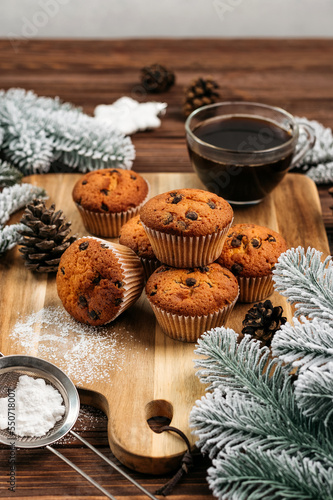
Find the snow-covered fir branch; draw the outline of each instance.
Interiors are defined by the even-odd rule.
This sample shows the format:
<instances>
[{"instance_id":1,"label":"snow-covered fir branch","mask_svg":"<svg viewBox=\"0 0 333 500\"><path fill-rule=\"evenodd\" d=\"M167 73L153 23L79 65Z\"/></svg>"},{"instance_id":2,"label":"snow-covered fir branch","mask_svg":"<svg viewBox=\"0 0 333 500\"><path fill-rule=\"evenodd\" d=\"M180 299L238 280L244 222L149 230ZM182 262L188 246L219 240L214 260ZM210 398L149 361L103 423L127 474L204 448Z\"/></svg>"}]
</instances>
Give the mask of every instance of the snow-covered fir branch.
<instances>
[{"instance_id":1,"label":"snow-covered fir branch","mask_svg":"<svg viewBox=\"0 0 333 500\"><path fill-rule=\"evenodd\" d=\"M293 379L288 368L280 362L269 360L267 349L260 347L258 342L247 336L237 345L237 334L228 328L220 327L207 332L199 339L196 353L201 356L196 362L202 382L210 384L210 389L214 389L212 393L208 392L193 408L190 417L190 421L198 438L197 444L203 453L208 453L213 460L213 467L209 470L208 480L210 487L218 498L252 499L268 498L263 484L270 485L269 498L302 498L302 494L307 491L309 495L303 498L326 499L324 491L332 492L333 486L330 475L333 465L333 436L331 427L325 425L322 421L313 419L311 415L306 415L298 405ZM279 465L284 463L287 471L293 461L294 473L278 473ZM315 494L321 492L319 496L311 496L309 484L313 485ZM321 471L320 478L313 476L313 471ZM290 463L286 463L285 457L289 457ZM232 487L234 496L229 496ZM312 473L311 477L307 477L308 471ZM284 497L288 491L290 496Z\"/></svg>"},{"instance_id":2,"label":"snow-covered fir branch","mask_svg":"<svg viewBox=\"0 0 333 500\"><path fill-rule=\"evenodd\" d=\"M276 268L273 272L273 279L275 283L275 289L282 295L288 298L291 303L296 304L296 316L303 315L311 318L316 317L329 322L333 322L333 263L331 257L327 257L323 262L321 261L322 253L317 250L309 248L305 251L302 247L288 250L280 256Z\"/></svg>"},{"instance_id":3,"label":"snow-covered fir branch","mask_svg":"<svg viewBox=\"0 0 333 500\"><path fill-rule=\"evenodd\" d=\"M333 183L333 136L331 128L323 126L319 121L305 119L296 117L296 121L300 123L304 122L311 126L316 137L316 141L314 146L305 156L295 168L295 170L303 171L308 176L318 184L325 183ZM302 147L307 140L306 136L300 135L298 142L297 148Z\"/></svg>"},{"instance_id":4,"label":"snow-covered fir branch","mask_svg":"<svg viewBox=\"0 0 333 500\"><path fill-rule=\"evenodd\" d=\"M304 415L312 418L317 421L322 421L324 425L332 427L333 423L333 361L321 366L310 366L309 369L300 373L295 383L295 395L298 406L302 411ZM333 360L333 355L331 358Z\"/></svg>"},{"instance_id":5,"label":"snow-covered fir branch","mask_svg":"<svg viewBox=\"0 0 333 500\"><path fill-rule=\"evenodd\" d=\"M329 184L333 183L333 161L329 161L329 162L323 164L319 164L310 168L307 172L307 176L311 178L316 184Z\"/></svg>"},{"instance_id":6,"label":"snow-covered fir branch","mask_svg":"<svg viewBox=\"0 0 333 500\"><path fill-rule=\"evenodd\" d=\"M233 452L228 454L222 453L213 462L213 467L208 469L208 481L215 496L222 500L328 500L332 499L333 483L333 469L324 467L321 463L298 455L291 455L285 452L275 453L270 450L263 450L259 449L255 451L250 450Z\"/></svg>"},{"instance_id":7,"label":"snow-covered fir branch","mask_svg":"<svg viewBox=\"0 0 333 500\"><path fill-rule=\"evenodd\" d=\"M24 229L25 226L22 224L14 224L0 228L0 255L1 255L12 248L24 238L19 234L19 231Z\"/></svg>"},{"instance_id":8,"label":"snow-covered fir branch","mask_svg":"<svg viewBox=\"0 0 333 500\"><path fill-rule=\"evenodd\" d=\"M0 126L3 133L1 148L9 160L25 174L48 172L52 163L56 161L76 170L84 172L98 168L117 167L130 169L135 156L135 150L130 138L125 136L108 125L100 123L94 118L84 114L80 108L76 108L68 103L63 103L58 99L39 97L30 91L26 92L22 89L11 89L6 92L0 91Z\"/></svg>"},{"instance_id":9,"label":"snow-covered fir branch","mask_svg":"<svg viewBox=\"0 0 333 500\"><path fill-rule=\"evenodd\" d=\"M13 186L5 188L3 190L0 194L0 227L4 225L9 219L11 215L31 201L35 198L46 198L45 190L39 187L29 184L23 183L25 184L17 184Z\"/></svg>"},{"instance_id":10,"label":"snow-covered fir branch","mask_svg":"<svg viewBox=\"0 0 333 500\"><path fill-rule=\"evenodd\" d=\"M70 110L74 108L73 104L68 103L64 103L57 97L54 98L37 96L33 91L20 88L12 88L6 91L0 89L0 99L6 98L9 102L15 102L20 110L28 110L33 107L46 110L50 112L60 110L58 109L66 110Z\"/></svg>"},{"instance_id":11,"label":"snow-covered fir branch","mask_svg":"<svg viewBox=\"0 0 333 500\"><path fill-rule=\"evenodd\" d=\"M0 255L14 247L22 238L18 231L23 228L23 224L15 224L3 227L8 221L13 213L24 207L35 198L47 198L45 190L39 187L27 183L17 184L22 178L22 173L7 162L0 160L0 187L6 186L0 193Z\"/></svg>"},{"instance_id":12,"label":"snow-covered fir branch","mask_svg":"<svg viewBox=\"0 0 333 500\"><path fill-rule=\"evenodd\" d=\"M250 342L250 336L245 336L241 343L238 345L238 337L232 329L226 328L216 328L201 336L198 342L195 353L201 357L195 361L195 366L201 369L196 373L204 384L209 384L207 390L218 388L223 391L223 388L232 389L248 394L266 398L267 396L267 384L271 385L273 391L271 395L273 404L275 404L277 395L273 392L277 389L277 380L279 388L285 382L285 375L279 366L275 371L275 378L273 384L269 375L270 369L263 373L268 362L271 369L274 361L270 360L270 350L266 347L261 347L260 342Z\"/></svg>"},{"instance_id":13,"label":"snow-covered fir branch","mask_svg":"<svg viewBox=\"0 0 333 500\"><path fill-rule=\"evenodd\" d=\"M321 366L330 362L333 358L333 325L316 318L311 321L302 316L301 319L293 318L293 324L287 323L274 335L271 346L273 356L277 357L291 369L294 368L305 370L312 366Z\"/></svg>"},{"instance_id":14,"label":"snow-covered fir branch","mask_svg":"<svg viewBox=\"0 0 333 500\"><path fill-rule=\"evenodd\" d=\"M294 395L289 399L288 408L284 411L283 401L279 402L278 409L269 403L241 394L237 391L227 391L226 395L217 389L212 393L207 393L192 411L191 420L195 428L195 432L199 437L197 444L203 453L209 454L210 458L215 458L222 449L226 453L245 450L270 449L274 448L275 452L299 453L304 457L313 457L333 467L332 443L326 443L327 435L320 425L310 425L310 418L304 418L297 407Z\"/></svg>"},{"instance_id":15,"label":"snow-covered fir branch","mask_svg":"<svg viewBox=\"0 0 333 500\"><path fill-rule=\"evenodd\" d=\"M275 446L277 450L300 452L305 456L315 456L333 465L333 442L327 442L328 436L326 430L320 423L314 425L297 407L289 371L279 364L273 369L276 360L269 360L269 349L260 347L260 343L247 336L237 345L237 335L232 330L221 327L212 330L199 339L196 353L201 356L195 364L203 369L199 371L200 380L204 383L211 380L215 390L201 399L193 409L191 415L191 422L195 429L194 433L199 436L198 446L213 459L222 447L226 451L238 449L264 449Z\"/></svg>"},{"instance_id":16,"label":"snow-covered fir branch","mask_svg":"<svg viewBox=\"0 0 333 500\"><path fill-rule=\"evenodd\" d=\"M18 169L14 167L9 163L0 159L0 187L6 187L11 186L17 183L22 179L23 175Z\"/></svg>"}]
</instances>

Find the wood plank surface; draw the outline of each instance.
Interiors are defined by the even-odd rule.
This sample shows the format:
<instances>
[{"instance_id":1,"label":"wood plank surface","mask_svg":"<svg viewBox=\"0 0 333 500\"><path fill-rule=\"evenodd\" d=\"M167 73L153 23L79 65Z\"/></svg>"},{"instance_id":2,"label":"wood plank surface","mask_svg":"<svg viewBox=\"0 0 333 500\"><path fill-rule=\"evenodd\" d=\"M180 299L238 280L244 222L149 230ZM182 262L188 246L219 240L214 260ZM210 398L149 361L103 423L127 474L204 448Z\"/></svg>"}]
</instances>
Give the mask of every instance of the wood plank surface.
<instances>
[{"instance_id":1,"label":"wood plank surface","mask_svg":"<svg viewBox=\"0 0 333 500\"><path fill-rule=\"evenodd\" d=\"M0 42L0 88L21 87L35 90L39 95L58 96L80 106L90 114L97 104L112 102L122 95L129 95L139 100L160 100L168 103L168 109L160 128L152 132L134 134L132 139L138 153L133 168L141 172L190 172L191 168L186 149L184 135L184 120L181 110L185 87L193 77L211 75L221 84L221 100L251 100L282 106L294 114L321 121L325 125L333 127L333 101L332 72L333 40L124 40L120 41L38 40L23 41L15 50L7 39ZM20 452L18 460L18 488L15 494L9 492L8 498L26 499L85 498L90 499L101 498L97 491L76 474L45 450L25 451ZM141 498L136 489L100 463L73 440L58 444L79 465L89 470L104 486L109 485L116 496ZM143 94L139 81L139 69L153 61L172 67L176 73L176 84L169 92L154 96ZM174 498L206 500L212 498L205 482L205 471L210 462L198 457L196 469L175 490ZM81 412L77 430L111 456L107 443L107 425L103 413L97 414L93 424L86 411ZM7 498L6 484L8 469L8 450L0 447L0 498ZM325 224L330 232L333 228L333 217L329 207L333 204L327 193L328 185L319 188ZM318 206L314 218L303 216L304 222L321 228L321 234L316 236L311 245L320 247L327 245ZM155 476L132 473L152 491L165 482L167 475ZM285 188L289 198L296 199L299 208L303 207L301 189L296 181L292 188ZM292 227L295 244L303 241L302 229L295 224L295 220L288 211L287 218ZM285 221L279 211L276 215L277 226L284 235ZM15 260L12 251L4 264L10 268ZM16 277L24 286L27 278L19 271ZM35 293L36 307L43 294ZM1 293L7 287L2 283Z\"/></svg>"}]
</instances>

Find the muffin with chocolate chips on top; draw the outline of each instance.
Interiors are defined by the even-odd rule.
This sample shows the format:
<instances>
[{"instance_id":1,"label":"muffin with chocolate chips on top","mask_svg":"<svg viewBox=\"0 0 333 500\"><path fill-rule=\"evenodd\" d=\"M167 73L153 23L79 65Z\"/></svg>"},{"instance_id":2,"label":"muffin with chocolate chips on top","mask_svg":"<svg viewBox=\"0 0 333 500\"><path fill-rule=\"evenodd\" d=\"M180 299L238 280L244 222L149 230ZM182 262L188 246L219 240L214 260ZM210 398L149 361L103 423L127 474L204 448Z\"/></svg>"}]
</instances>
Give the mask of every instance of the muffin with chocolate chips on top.
<instances>
[{"instance_id":1,"label":"muffin with chocolate chips on top","mask_svg":"<svg viewBox=\"0 0 333 500\"><path fill-rule=\"evenodd\" d=\"M196 342L202 333L212 328L223 325L226 321L234 306L238 296L239 290L237 280L231 272L216 263L194 268L174 268L164 265L160 267L150 276L145 287L147 298L162 329L167 335L174 339L189 342Z\"/></svg>"},{"instance_id":2,"label":"muffin with chocolate chips on top","mask_svg":"<svg viewBox=\"0 0 333 500\"><path fill-rule=\"evenodd\" d=\"M288 248L286 242L282 236L269 228L252 224L239 224L232 226L228 234L221 255L216 261L227 268L237 277L240 288L239 302L252 302L262 300L272 294L273 290L272 271L281 253L285 252Z\"/></svg>"},{"instance_id":3,"label":"muffin with chocolate chips on top","mask_svg":"<svg viewBox=\"0 0 333 500\"><path fill-rule=\"evenodd\" d=\"M148 237L141 223L140 216L138 215L131 219L122 227L119 239L119 243L132 249L140 259L144 269L146 279L162 264L156 257L154 253Z\"/></svg>"},{"instance_id":4,"label":"muffin with chocolate chips on top","mask_svg":"<svg viewBox=\"0 0 333 500\"><path fill-rule=\"evenodd\" d=\"M137 173L130 170L116 169L102 169L89 172L76 182L72 193L73 199L79 211L86 229L92 234L99 236L110 237L118 237L123 224L138 213L141 206L148 200L149 188L147 181Z\"/></svg>"},{"instance_id":5,"label":"muffin with chocolate chips on top","mask_svg":"<svg viewBox=\"0 0 333 500\"><path fill-rule=\"evenodd\" d=\"M192 267L205 265L214 261L221 253L225 237L233 219L233 210L227 201L212 193L198 189L179 189L157 195L144 204L140 211L140 217L155 254L160 261L174 267Z\"/></svg>"},{"instance_id":6,"label":"muffin with chocolate chips on top","mask_svg":"<svg viewBox=\"0 0 333 500\"><path fill-rule=\"evenodd\" d=\"M139 298L143 288L143 269L139 259L131 249L93 237L83 237L72 244L64 253L61 258L57 275L57 289L59 297L68 313L72 315L77 321L95 326L107 324L115 319Z\"/></svg>"}]
</instances>

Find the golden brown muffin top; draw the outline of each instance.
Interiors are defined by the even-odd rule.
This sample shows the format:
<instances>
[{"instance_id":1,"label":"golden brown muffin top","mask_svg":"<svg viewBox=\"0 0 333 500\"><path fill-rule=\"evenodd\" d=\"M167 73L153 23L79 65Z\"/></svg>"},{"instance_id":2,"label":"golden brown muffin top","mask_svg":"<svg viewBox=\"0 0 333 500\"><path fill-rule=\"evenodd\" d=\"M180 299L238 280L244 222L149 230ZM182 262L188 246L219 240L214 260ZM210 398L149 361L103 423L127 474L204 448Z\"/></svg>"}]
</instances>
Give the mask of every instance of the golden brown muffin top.
<instances>
[{"instance_id":1,"label":"golden brown muffin top","mask_svg":"<svg viewBox=\"0 0 333 500\"><path fill-rule=\"evenodd\" d=\"M146 198L148 194L148 185L143 177L131 170L113 169L103 169L90 172L84 175L75 185L72 194L74 202L80 205L85 209L95 212L106 213L116 213L126 211L141 204Z\"/></svg>"},{"instance_id":2,"label":"golden brown muffin top","mask_svg":"<svg viewBox=\"0 0 333 500\"><path fill-rule=\"evenodd\" d=\"M141 223L140 216L138 215L129 220L124 226L122 226L120 235L119 239L119 243L132 249L139 257L151 260L157 260L152 248L150 242L146 233Z\"/></svg>"},{"instance_id":3,"label":"golden brown muffin top","mask_svg":"<svg viewBox=\"0 0 333 500\"><path fill-rule=\"evenodd\" d=\"M288 248L286 242L283 237L271 229L253 224L238 224L231 227L229 231L223 248L222 253L217 262L231 270L235 276L252 277L270 275L281 253L285 252Z\"/></svg>"},{"instance_id":4,"label":"golden brown muffin top","mask_svg":"<svg viewBox=\"0 0 333 500\"><path fill-rule=\"evenodd\" d=\"M223 229L232 222L233 216L233 210L227 201L220 197L207 191L196 189L179 189L157 195L144 204L140 211L140 216L143 224L150 228L161 232L175 235L190 236L200 236L214 233Z\"/></svg>"},{"instance_id":5,"label":"golden brown muffin top","mask_svg":"<svg viewBox=\"0 0 333 500\"><path fill-rule=\"evenodd\" d=\"M206 266L190 269L181 269L171 268L164 265L160 267L152 274L148 280L145 288L148 299L156 306L167 312L177 314L188 316L201 316L216 312L233 302L238 295L238 285L237 280L231 272L216 263L213 263Z\"/></svg>"},{"instance_id":6,"label":"golden brown muffin top","mask_svg":"<svg viewBox=\"0 0 333 500\"><path fill-rule=\"evenodd\" d=\"M107 243L94 238L81 238L72 244L64 253L61 258L57 275L57 288L58 294L67 312L80 322L96 326L104 324L113 319L119 311L123 299L124 287L124 275L117 256Z\"/></svg>"}]
</instances>

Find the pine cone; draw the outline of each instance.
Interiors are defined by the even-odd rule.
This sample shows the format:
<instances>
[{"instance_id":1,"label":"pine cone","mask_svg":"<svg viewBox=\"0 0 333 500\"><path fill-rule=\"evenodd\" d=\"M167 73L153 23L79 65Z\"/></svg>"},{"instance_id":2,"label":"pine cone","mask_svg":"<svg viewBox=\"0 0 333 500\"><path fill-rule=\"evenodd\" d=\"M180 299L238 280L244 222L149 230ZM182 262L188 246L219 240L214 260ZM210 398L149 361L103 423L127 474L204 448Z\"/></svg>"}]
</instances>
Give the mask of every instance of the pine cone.
<instances>
[{"instance_id":1,"label":"pine cone","mask_svg":"<svg viewBox=\"0 0 333 500\"><path fill-rule=\"evenodd\" d=\"M189 86L185 91L185 101L183 109L184 114L187 118L191 112L200 107L204 105L211 104L219 101L220 97L218 92L219 86L211 77L205 78L200 78L193 80Z\"/></svg>"},{"instance_id":2,"label":"pine cone","mask_svg":"<svg viewBox=\"0 0 333 500\"><path fill-rule=\"evenodd\" d=\"M56 272L63 252L76 240L75 236L69 236L71 222L67 222L61 210L55 212L55 204L51 205L49 209L46 208L44 201L37 199L27 206L20 222L27 227L19 232L23 237L22 247L19 250L25 260L25 264L28 269L39 272Z\"/></svg>"},{"instance_id":3,"label":"pine cone","mask_svg":"<svg viewBox=\"0 0 333 500\"><path fill-rule=\"evenodd\" d=\"M287 318L282 316L283 312L283 308L280 306L273 307L272 302L269 300L264 301L256 304L248 311L242 324L243 324L242 334L250 334L255 338L262 341L265 345L269 346L275 332L280 329L281 325L286 324Z\"/></svg>"},{"instance_id":4,"label":"pine cone","mask_svg":"<svg viewBox=\"0 0 333 500\"><path fill-rule=\"evenodd\" d=\"M152 93L158 93L166 91L174 84L175 80L175 76L173 72L165 67L161 65L157 64L153 64L153 65L142 68L141 73L141 81L146 91Z\"/></svg>"}]
</instances>

